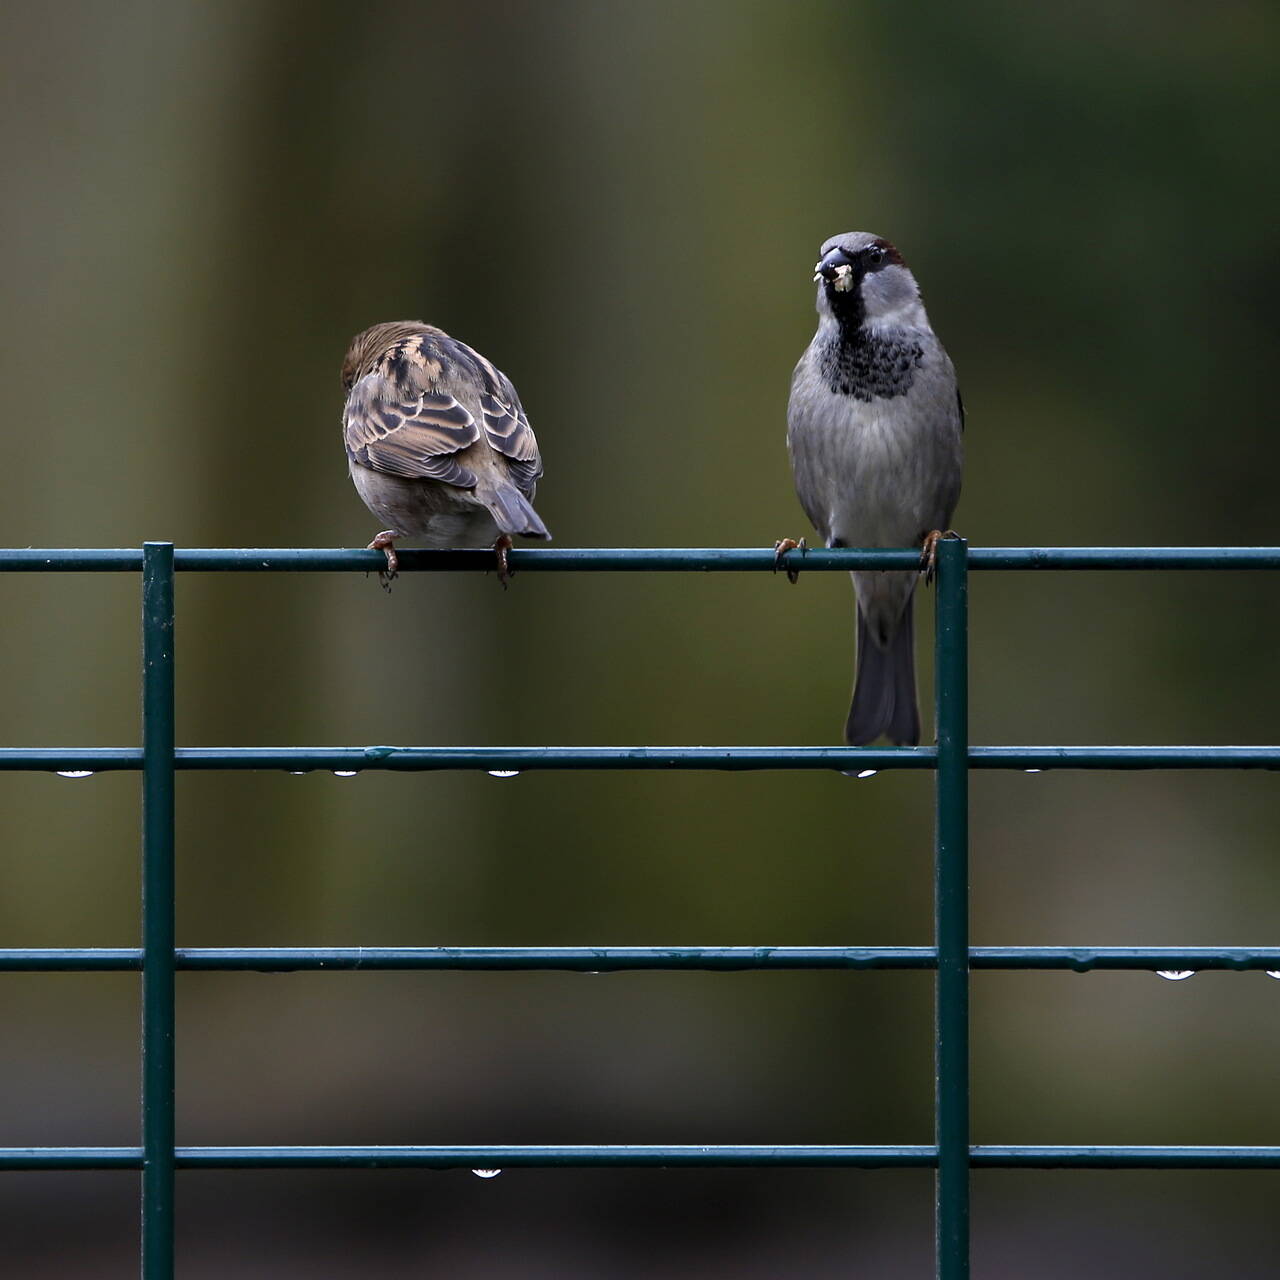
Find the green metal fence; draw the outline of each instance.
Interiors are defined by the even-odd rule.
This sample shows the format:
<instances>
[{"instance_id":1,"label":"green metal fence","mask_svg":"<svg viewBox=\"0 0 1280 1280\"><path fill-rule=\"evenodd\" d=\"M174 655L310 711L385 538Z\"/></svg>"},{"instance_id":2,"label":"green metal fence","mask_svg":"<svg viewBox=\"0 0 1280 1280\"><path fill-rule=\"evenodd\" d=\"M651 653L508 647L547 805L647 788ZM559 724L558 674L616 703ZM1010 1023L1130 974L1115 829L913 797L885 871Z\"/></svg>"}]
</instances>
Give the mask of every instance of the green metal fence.
<instances>
[{"instance_id":1,"label":"green metal fence","mask_svg":"<svg viewBox=\"0 0 1280 1280\"><path fill-rule=\"evenodd\" d=\"M970 769L1280 769L1280 747L969 746L967 727L967 575L970 570L1278 569L1280 548L970 548L953 538L939 544L936 635L937 747L885 749L812 747L308 748L178 748L174 738L174 572L374 571L384 563L380 551L182 549L153 541L139 550L0 550L0 571L110 571L142 573L143 727L141 748L0 749L0 770L141 770L143 803L143 936L140 948L0 949L0 971L141 971L143 988L141 1145L133 1147L0 1148L0 1170L139 1169L141 1174L143 1280L173 1277L175 1170L185 1168L422 1167L932 1167L936 1169L936 1259L939 1280L962 1280L969 1275L969 1169L976 1167L1067 1168L1280 1168L1280 1147L970 1145L968 976L971 969L1280 970L1280 948L970 947L968 939L968 773ZM175 773L180 770L821 769L933 769L936 775L935 940L928 947L496 947L178 948L175 936L174 825ZM175 971L418 970L846 970L936 969L935 1141L932 1145L634 1146L176 1146L174 1117ZM770 571L772 551L742 549L588 550L513 551L512 568L522 571ZM840 550L789 554L806 571L915 568L916 551ZM477 571L491 568L491 554L479 551L404 551L400 562L406 571Z\"/></svg>"}]
</instances>

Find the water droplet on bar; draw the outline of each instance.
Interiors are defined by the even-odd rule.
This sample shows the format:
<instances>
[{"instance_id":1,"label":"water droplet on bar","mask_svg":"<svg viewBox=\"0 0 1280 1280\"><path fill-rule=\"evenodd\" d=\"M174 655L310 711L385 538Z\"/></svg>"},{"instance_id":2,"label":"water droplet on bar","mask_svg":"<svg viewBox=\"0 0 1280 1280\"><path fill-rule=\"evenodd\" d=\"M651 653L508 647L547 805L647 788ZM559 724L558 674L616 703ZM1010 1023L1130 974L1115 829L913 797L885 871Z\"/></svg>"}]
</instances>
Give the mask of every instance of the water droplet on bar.
<instances>
[{"instance_id":1,"label":"water droplet on bar","mask_svg":"<svg viewBox=\"0 0 1280 1280\"><path fill-rule=\"evenodd\" d=\"M1280 980L1280 970L1267 970L1265 972L1268 977L1275 979Z\"/></svg>"},{"instance_id":2,"label":"water droplet on bar","mask_svg":"<svg viewBox=\"0 0 1280 1280\"><path fill-rule=\"evenodd\" d=\"M334 777L347 778L356 776L357 771L353 770L333 770Z\"/></svg>"},{"instance_id":3,"label":"water droplet on bar","mask_svg":"<svg viewBox=\"0 0 1280 1280\"><path fill-rule=\"evenodd\" d=\"M507 779L519 776L519 770L489 770L489 776L500 779Z\"/></svg>"},{"instance_id":4,"label":"water droplet on bar","mask_svg":"<svg viewBox=\"0 0 1280 1280\"><path fill-rule=\"evenodd\" d=\"M1042 770L1038 768L1029 768L1024 770L1025 773L1030 774L1037 774L1042 772Z\"/></svg>"},{"instance_id":5,"label":"water droplet on bar","mask_svg":"<svg viewBox=\"0 0 1280 1280\"><path fill-rule=\"evenodd\" d=\"M305 776L306 771L298 770L296 771L290 771L290 776Z\"/></svg>"},{"instance_id":6,"label":"water droplet on bar","mask_svg":"<svg viewBox=\"0 0 1280 1280\"><path fill-rule=\"evenodd\" d=\"M94 771L90 770L61 770L57 772L58 776L73 779L79 779L93 776Z\"/></svg>"},{"instance_id":7,"label":"water droplet on bar","mask_svg":"<svg viewBox=\"0 0 1280 1280\"><path fill-rule=\"evenodd\" d=\"M502 1172L501 1169L477 1169L470 1170L474 1175L483 1179L490 1179L496 1177Z\"/></svg>"},{"instance_id":8,"label":"water droplet on bar","mask_svg":"<svg viewBox=\"0 0 1280 1280\"><path fill-rule=\"evenodd\" d=\"M864 769L856 774L857 779L868 779L877 775L878 771L873 769Z\"/></svg>"},{"instance_id":9,"label":"water droplet on bar","mask_svg":"<svg viewBox=\"0 0 1280 1280\"><path fill-rule=\"evenodd\" d=\"M1170 981L1182 981L1194 975L1195 970L1168 970L1166 971L1156 971L1158 976Z\"/></svg>"}]
</instances>

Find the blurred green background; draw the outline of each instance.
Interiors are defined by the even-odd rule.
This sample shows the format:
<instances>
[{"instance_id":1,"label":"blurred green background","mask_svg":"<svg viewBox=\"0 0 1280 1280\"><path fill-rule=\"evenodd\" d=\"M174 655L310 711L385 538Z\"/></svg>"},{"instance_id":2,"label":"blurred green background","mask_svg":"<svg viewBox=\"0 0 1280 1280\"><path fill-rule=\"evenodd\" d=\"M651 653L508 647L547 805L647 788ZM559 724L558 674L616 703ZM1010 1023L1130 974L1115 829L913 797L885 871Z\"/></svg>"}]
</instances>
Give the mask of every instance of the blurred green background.
<instances>
[{"instance_id":1,"label":"blurred green background","mask_svg":"<svg viewBox=\"0 0 1280 1280\"><path fill-rule=\"evenodd\" d=\"M562 546L762 545L805 531L782 444L789 373L813 328L811 262L826 235L869 228L899 243L958 367L969 413L967 477L956 524L975 544L1275 543L1276 164L1278 16L1264 1L1052 5L629 0L427 3L17 3L0 12L2 362L8 439L0 546L363 545L378 528L349 487L339 435L338 367L350 334L374 321L421 316L476 346L515 380L548 467L537 504ZM185 775L179 787L179 941L186 944L925 943L929 940L932 797L926 775L585 775ZM179 1136L181 1142L928 1142L931 1123L931 983L927 974L181 976ZM181 577L179 582L179 739L183 744L822 743L838 741L851 676L852 595L837 575L575 575L405 577L389 597L363 576ZM182 1174L178 1188L181 1277L919 1277L930 1273L929 1173L511 1171L489 1182L462 1173ZM1276 944L1280 900L1277 781L1268 775L979 775L972 779L975 944ZM980 1142L1279 1143L1280 985L1262 975L988 974L974 977L974 1139ZM1280 606L1268 575L988 575L972 583L972 728L975 742L1275 742L1280 689L1272 674ZM983 1173L974 1176L976 1277L1274 1276L1277 1174ZM0 932L6 946L127 945L138 939L137 778L0 775ZM6 975L0 986L0 1145L137 1142L137 981L132 976ZM4 578L3 741L14 746L137 743L138 583L126 574ZM45 1173L0 1179L0 1253L13 1276L95 1280L134 1273L136 1175ZM929 695L927 605L920 668Z\"/></svg>"}]
</instances>

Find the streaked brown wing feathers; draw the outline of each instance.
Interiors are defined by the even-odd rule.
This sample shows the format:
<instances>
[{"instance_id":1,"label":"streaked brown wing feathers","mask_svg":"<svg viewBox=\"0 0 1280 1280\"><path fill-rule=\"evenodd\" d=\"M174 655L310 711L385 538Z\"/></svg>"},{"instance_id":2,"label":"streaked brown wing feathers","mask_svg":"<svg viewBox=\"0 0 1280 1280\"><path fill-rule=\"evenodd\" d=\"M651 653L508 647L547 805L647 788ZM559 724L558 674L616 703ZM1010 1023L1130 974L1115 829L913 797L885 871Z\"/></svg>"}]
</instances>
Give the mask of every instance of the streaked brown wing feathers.
<instances>
[{"instance_id":1,"label":"streaked brown wing feathers","mask_svg":"<svg viewBox=\"0 0 1280 1280\"><path fill-rule=\"evenodd\" d=\"M351 391L344 418L346 448L350 459L378 471L408 478L431 478L466 488L476 484L476 475L457 461L456 454L479 439L480 431L471 413L450 394L428 391L405 395L403 386L394 387L396 394L385 398L378 391L389 389L389 380L376 372L366 376Z\"/></svg>"},{"instance_id":2,"label":"streaked brown wing feathers","mask_svg":"<svg viewBox=\"0 0 1280 1280\"><path fill-rule=\"evenodd\" d=\"M512 387L507 383L510 394L509 398L493 392L484 392L480 400L486 437L491 446L507 458L509 471L518 487L530 493L542 473L542 466L536 438Z\"/></svg>"}]
</instances>

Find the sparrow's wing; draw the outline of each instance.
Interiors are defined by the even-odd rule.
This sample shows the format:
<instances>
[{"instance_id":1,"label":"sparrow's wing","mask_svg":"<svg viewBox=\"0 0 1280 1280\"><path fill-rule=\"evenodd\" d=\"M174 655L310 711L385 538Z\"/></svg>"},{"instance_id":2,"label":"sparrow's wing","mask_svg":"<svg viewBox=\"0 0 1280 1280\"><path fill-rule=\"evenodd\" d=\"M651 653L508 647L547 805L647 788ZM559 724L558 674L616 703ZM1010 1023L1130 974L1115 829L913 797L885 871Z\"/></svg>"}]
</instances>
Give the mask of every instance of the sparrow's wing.
<instances>
[{"instance_id":1,"label":"sparrow's wing","mask_svg":"<svg viewBox=\"0 0 1280 1280\"><path fill-rule=\"evenodd\" d=\"M792 466L796 493L808 519L826 544L830 546L833 490L837 481L829 458L840 455L829 447L830 437L838 430L827 427L833 419L830 393L810 376L808 351L795 369L787 413L787 446Z\"/></svg>"},{"instance_id":2,"label":"sparrow's wing","mask_svg":"<svg viewBox=\"0 0 1280 1280\"><path fill-rule=\"evenodd\" d=\"M503 378L510 395L508 399L498 392L487 392L480 397L486 437L491 446L506 457L510 474L517 487L527 494L532 494L537 481L542 476L543 468L535 435L511 384Z\"/></svg>"},{"instance_id":3,"label":"sparrow's wing","mask_svg":"<svg viewBox=\"0 0 1280 1280\"><path fill-rule=\"evenodd\" d=\"M471 412L450 393L434 388L442 373L441 362L422 334L393 345L372 372L353 385L344 410L344 437L349 458L379 472L401 477L433 479L463 488L474 487L477 475L458 461L457 454L480 438L480 428Z\"/></svg>"},{"instance_id":4,"label":"sparrow's wing","mask_svg":"<svg viewBox=\"0 0 1280 1280\"><path fill-rule=\"evenodd\" d=\"M543 470L536 438L512 382L486 358L454 339L443 339L438 346L442 355L451 356L461 365L471 362L481 386L480 405L485 436L490 446L505 457L509 474L519 489L530 497Z\"/></svg>"}]
</instances>

